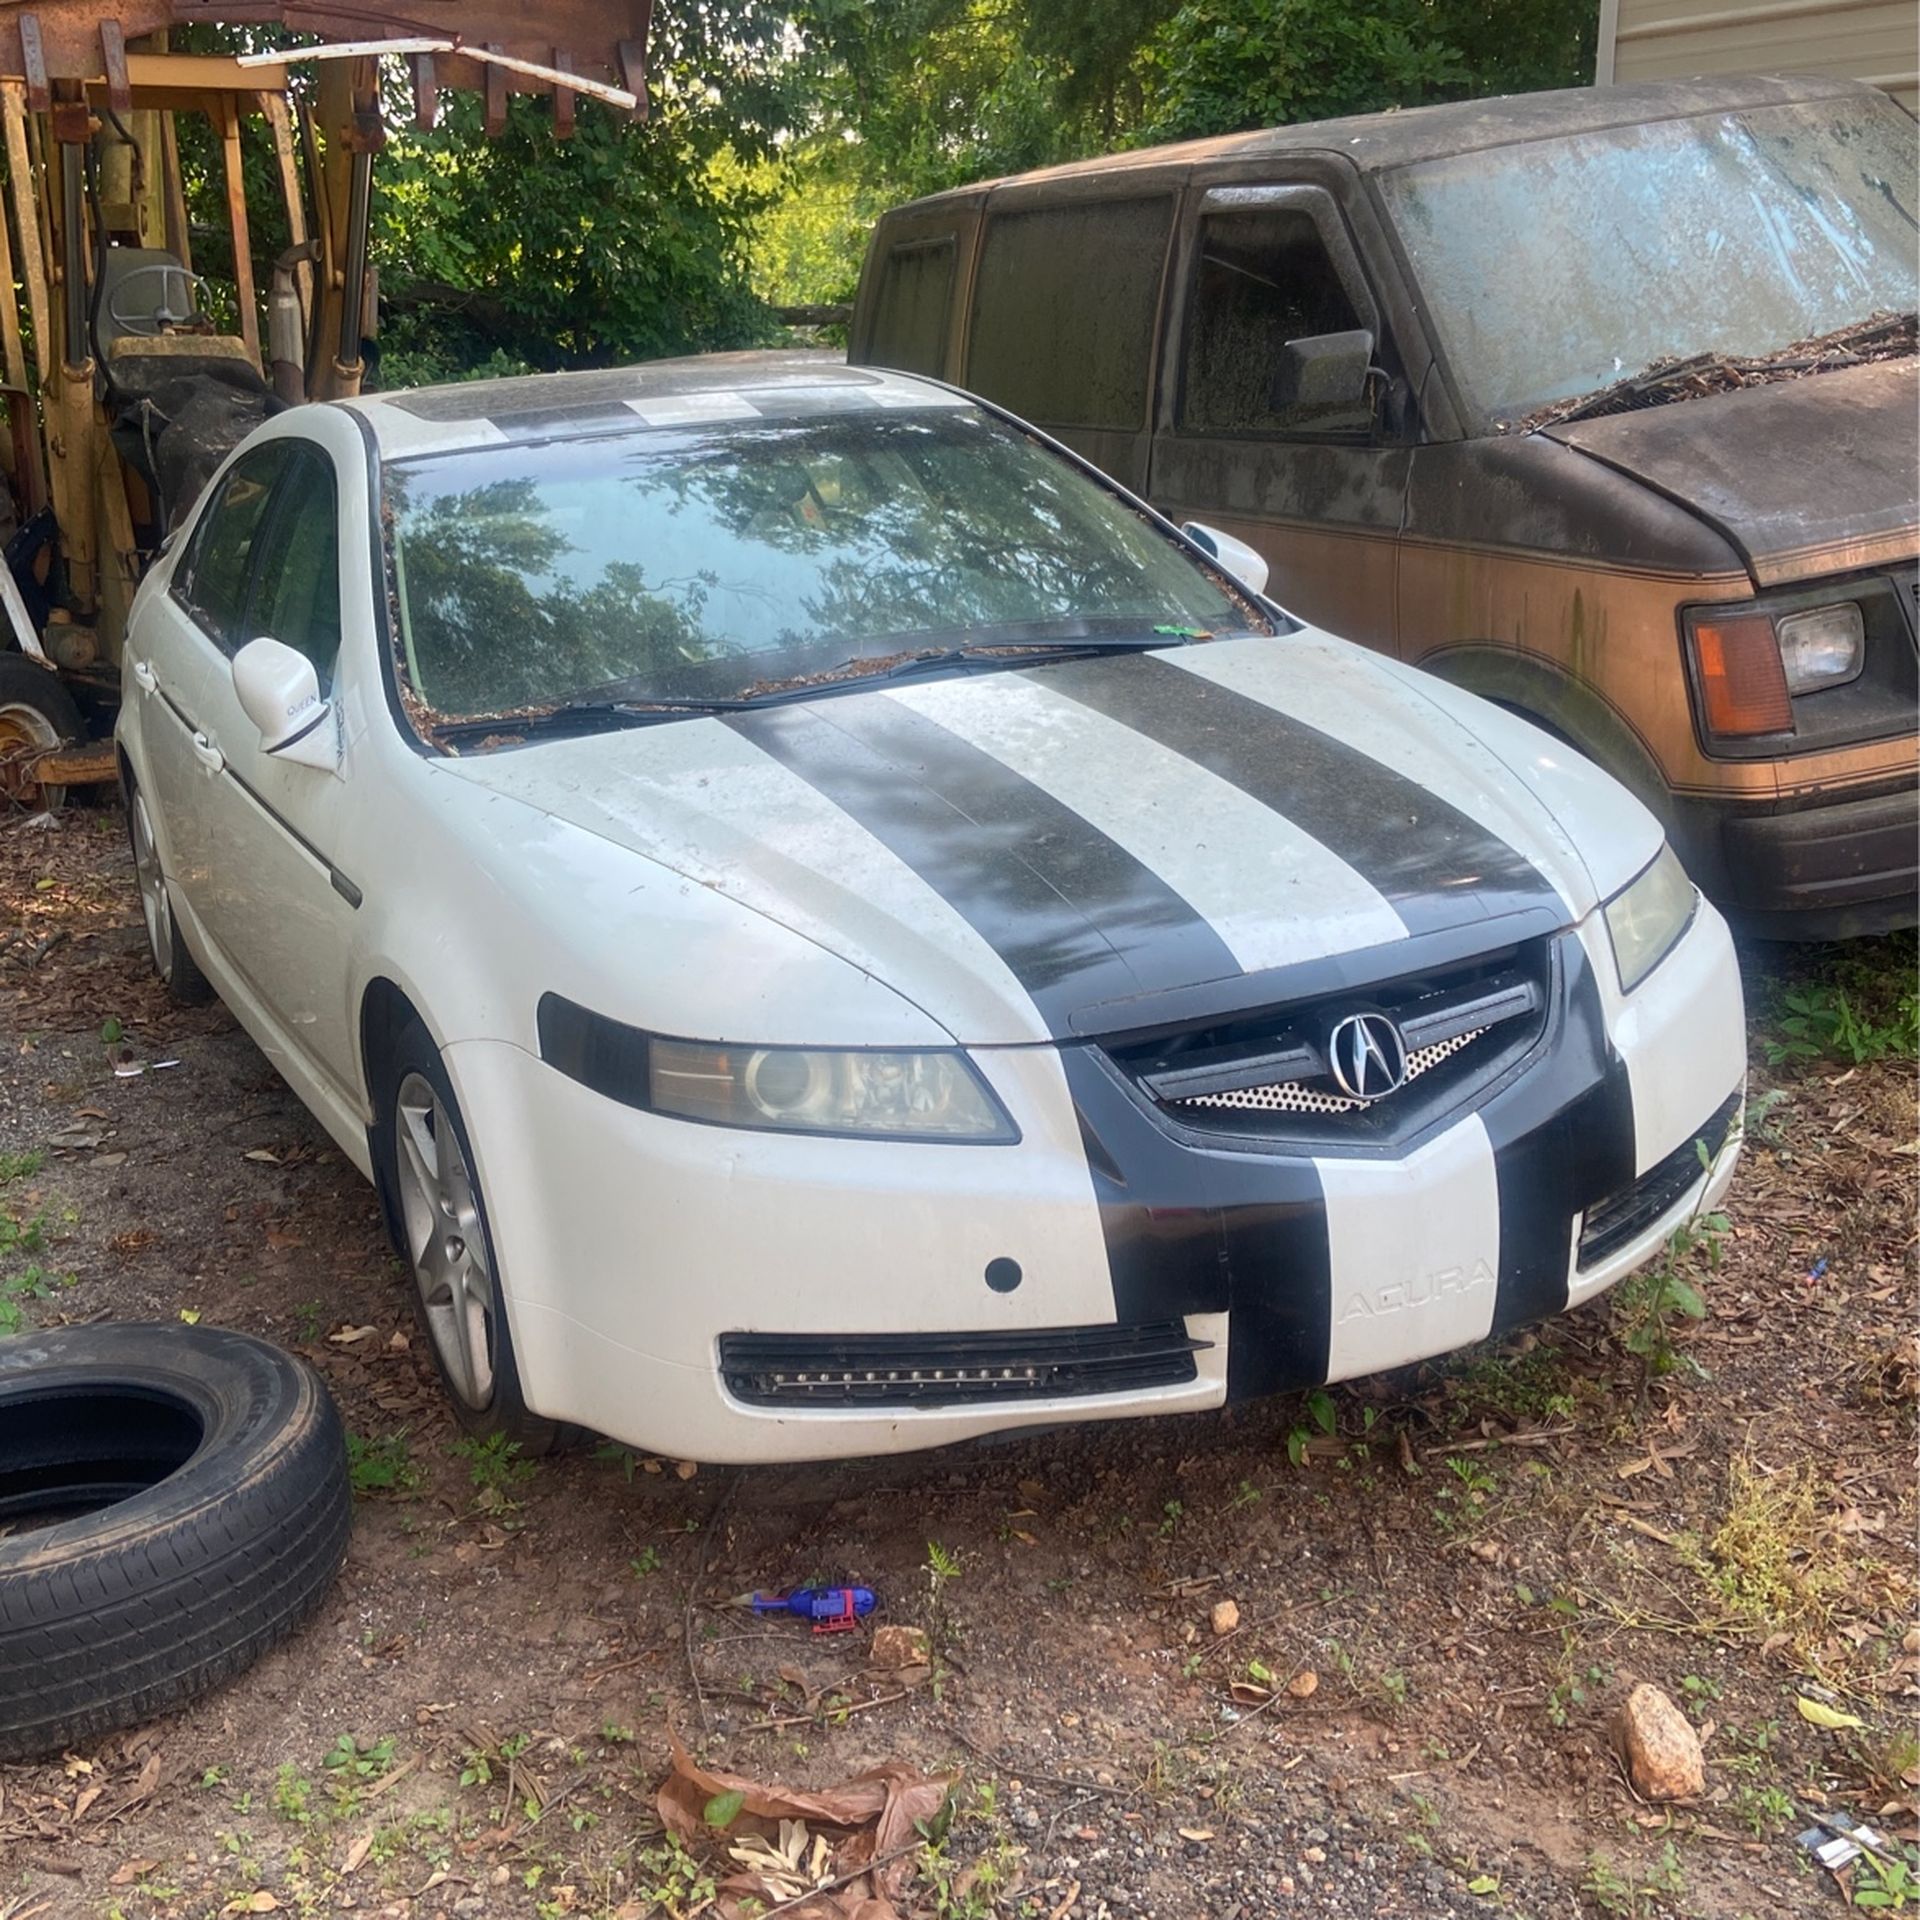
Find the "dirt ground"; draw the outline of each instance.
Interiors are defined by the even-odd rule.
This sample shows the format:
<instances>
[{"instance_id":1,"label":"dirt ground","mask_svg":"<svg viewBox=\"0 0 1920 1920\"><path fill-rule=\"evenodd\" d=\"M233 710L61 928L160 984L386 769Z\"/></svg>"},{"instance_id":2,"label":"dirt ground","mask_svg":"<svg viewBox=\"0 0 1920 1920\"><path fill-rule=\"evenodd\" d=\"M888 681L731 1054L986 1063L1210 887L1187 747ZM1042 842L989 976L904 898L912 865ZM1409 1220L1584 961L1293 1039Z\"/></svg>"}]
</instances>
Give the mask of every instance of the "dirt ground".
<instances>
[{"instance_id":1,"label":"dirt ground","mask_svg":"<svg viewBox=\"0 0 1920 1920\"><path fill-rule=\"evenodd\" d=\"M537 1464L463 1446L441 1403L371 1196L224 1013L172 1010L149 976L117 807L0 828L0 1313L27 1322L192 1315L281 1341L323 1372L358 1443L356 1531L342 1576L313 1623L248 1675L182 1714L43 1765L0 1767L0 1920L348 1912L401 1916L692 1915L723 1844L675 1850L654 1813L673 1727L714 1766L819 1787L890 1759L960 1776L951 1831L913 1862L913 1915L1157 1916L1748 1915L1842 1911L1847 1890L1794 1843L1817 1816L1870 1817L1894 1851L1850 1891L1910 1903L1915 1782L1915 1132L1911 939L1748 955L1754 1048L1748 1152L1723 1235L1708 1227L1656 1278L1518 1338L1394 1380L1183 1420L1084 1428L905 1458L783 1470L697 1468L588 1447ZM864 1581L883 1595L882 1620L927 1629L931 1671L872 1669L868 1634L822 1637L727 1606L729 1595L813 1579ZM1643 1804L1612 1751L1610 1718L1635 1680L1660 1685L1694 1721L1707 1753L1707 1793L1680 1807Z\"/></svg>"}]
</instances>

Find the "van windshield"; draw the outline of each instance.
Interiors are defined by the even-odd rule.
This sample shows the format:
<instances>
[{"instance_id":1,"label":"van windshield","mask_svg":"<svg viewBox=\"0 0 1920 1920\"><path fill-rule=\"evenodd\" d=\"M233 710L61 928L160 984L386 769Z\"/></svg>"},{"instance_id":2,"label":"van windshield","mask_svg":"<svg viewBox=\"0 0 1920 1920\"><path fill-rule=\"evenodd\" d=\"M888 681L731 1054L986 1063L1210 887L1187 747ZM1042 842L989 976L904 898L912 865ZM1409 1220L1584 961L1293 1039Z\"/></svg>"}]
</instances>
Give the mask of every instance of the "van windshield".
<instances>
[{"instance_id":1,"label":"van windshield","mask_svg":"<svg viewBox=\"0 0 1920 1920\"><path fill-rule=\"evenodd\" d=\"M1544 405L1590 393L1671 357L1764 355L1882 314L1916 308L1916 122L1888 99L1843 99L1667 121L1452 156L1383 173L1381 186L1467 405L1482 429L1510 423Z\"/></svg>"}]
</instances>

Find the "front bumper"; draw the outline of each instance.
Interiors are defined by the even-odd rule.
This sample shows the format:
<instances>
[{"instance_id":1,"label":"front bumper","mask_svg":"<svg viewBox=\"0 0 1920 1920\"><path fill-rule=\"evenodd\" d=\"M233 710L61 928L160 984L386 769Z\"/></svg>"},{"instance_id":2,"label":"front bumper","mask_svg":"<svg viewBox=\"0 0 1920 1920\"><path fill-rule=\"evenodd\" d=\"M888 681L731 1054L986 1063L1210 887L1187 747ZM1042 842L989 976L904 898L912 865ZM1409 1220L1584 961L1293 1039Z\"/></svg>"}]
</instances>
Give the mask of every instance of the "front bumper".
<instances>
[{"instance_id":1,"label":"front bumper","mask_svg":"<svg viewBox=\"0 0 1920 1920\"><path fill-rule=\"evenodd\" d=\"M1721 898L1743 931L1770 938L1811 939L1850 937L1912 926L1920 913L1920 788L1910 785L1893 792L1760 812L1749 807L1702 809L1694 834L1713 837L1711 861L1725 876Z\"/></svg>"},{"instance_id":2,"label":"front bumper","mask_svg":"<svg viewBox=\"0 0 1920 1920\"><path fill-rule=\"evenodd\" d=\"M1745 1044L1737 974L1724 923L1705 902L1685 939L1631 1000L1621 1000L1598 927L1560 937L1565 990L1544 1037L1519 1068L1401 1149L1269 1153L1195 1146L1177 1136L1087 1048L1015 1047L975 1056L1021 1129L1018 1146L968 1148L800 1138L693 1126L616 1105L506 1043L459 1042L446 1055L479 1161L524 1391L533 1409L646 1448L716 1462L786 1461L903 1451L1019 1427L1187 1410L1430 1358L1596 1294L1648 1257L1690 1208L1723 1192L1737 1152L1737 1127L1698 1179L1600 1260L1580 1263L1585 1214L1670 1162L1742 1082ZM1182 1347L1183 1367L1128 1376L1071 1371L1118 1328ZM912 1401L886 1399L888 1366L913 1372L916 1339L927 1343L921 1375L952 1367L948 1388L916 1378Z\"/></svg>"}]
</instances>

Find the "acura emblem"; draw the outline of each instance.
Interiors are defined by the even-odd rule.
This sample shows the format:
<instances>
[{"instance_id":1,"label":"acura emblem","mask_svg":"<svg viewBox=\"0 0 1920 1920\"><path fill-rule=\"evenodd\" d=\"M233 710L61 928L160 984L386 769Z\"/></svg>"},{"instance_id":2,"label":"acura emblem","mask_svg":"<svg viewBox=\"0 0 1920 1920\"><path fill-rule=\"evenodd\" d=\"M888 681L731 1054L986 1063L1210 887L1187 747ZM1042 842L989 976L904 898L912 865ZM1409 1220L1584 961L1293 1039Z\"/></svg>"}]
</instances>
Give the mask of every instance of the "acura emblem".
<instances>
[{"instance_id":1,"label":"acura emblem","mask_svg":"<svg viewBox=\"0 0 1920 1920\"><path fill-rule=\"evenodd\" d=\"M1382 1013L1361 1013L1347 1016L1334 1025L1327 1048L1333 1077L1346 1096L1362 1102L1374 1102L1396 1091L1407 1078L1407 1055L1404 1039L1397 1025Z\"/></svg>"}]
</instances>

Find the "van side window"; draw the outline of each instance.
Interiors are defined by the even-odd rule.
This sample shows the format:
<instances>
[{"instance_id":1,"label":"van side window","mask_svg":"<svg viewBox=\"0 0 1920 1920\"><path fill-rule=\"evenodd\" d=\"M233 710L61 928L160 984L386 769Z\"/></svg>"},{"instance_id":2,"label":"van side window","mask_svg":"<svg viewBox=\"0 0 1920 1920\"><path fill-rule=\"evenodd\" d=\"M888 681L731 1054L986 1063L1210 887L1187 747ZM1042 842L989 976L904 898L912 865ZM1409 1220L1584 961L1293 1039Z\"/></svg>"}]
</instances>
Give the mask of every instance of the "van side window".
<instances>
[{"instance_id":1,"label":"van side window","mask_svg":"<svg viewBox=\"0 0 1920 1920\"><path fill-rule=\"evenodd\" d=\"M1294 207L1207 216L1201 224L1200 257L1186 322L1181 409L1181 430L1191 434L1244 435L1348 435L1369 433L1373 423L1370 404L1274 407L1272 386L1282 347L1288 340L1358 329L1369 323L1357 314L1311 215Z\"/></svg>"},{"instance_id":2,"label":"van side window","mask_svg":"<svg viewBox=\"0 0 1920 1920\"><path fill-rule=\"evenodd\" d=\"M991 216L979 265L965 385L1041 426L1139 430L1147 424L1152 350L1165 252L1175 204L1169 195L1122 201L1072 204Z\"/></svg>"},{"instance_id":3,"label":"van side window","mask_svg":"<svg viewBox=\"0 0 1920 1920\"><path fill-rule=\"evenodd\" d=\"M865 355L866 363L897 370L939 376L943 370L943 351L955 266L955 243L952 235L894 246L883 263Z\"/></svg>"}]
</instances>

